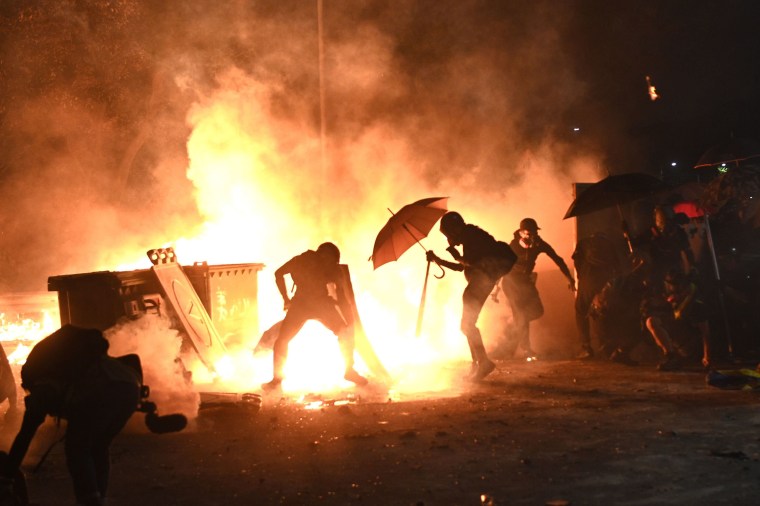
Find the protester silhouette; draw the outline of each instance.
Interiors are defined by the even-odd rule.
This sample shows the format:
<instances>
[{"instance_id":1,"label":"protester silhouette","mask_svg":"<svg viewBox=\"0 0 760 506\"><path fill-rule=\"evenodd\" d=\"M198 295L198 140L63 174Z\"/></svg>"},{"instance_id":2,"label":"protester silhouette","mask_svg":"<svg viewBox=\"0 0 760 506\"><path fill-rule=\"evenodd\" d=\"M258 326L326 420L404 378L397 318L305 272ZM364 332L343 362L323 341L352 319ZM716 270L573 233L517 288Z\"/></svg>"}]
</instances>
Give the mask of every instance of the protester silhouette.
<instances>
[{"instance_id":1,"label":"protester silhouette","mask_svg":"<svg viewBox=\"0 0 760 506\"><path fill-rule=\"evenodd\" d=\"M653 208L653 218L654 224L647 233L637 237L631 237L625 226L623 230L624 235L635 248L646 248L651 262L649 273L651 285L657 287L661 286L666 274L671 271L676 270L691 276L695 270L695 258L687 235L678 222L677 217L671 206L659 205Z\"/></svg>"},{"instance_id":2,"label":"protester silhouette","mask_svg":"<svg viewBox=\"0 0 760 506\"><path fill-rule=\"evenodd\" d=\"M575 305L575 316L581 350L578 358L583 359L592 358L595 353L592 345L590 329L589 312L593 298L602 290L606 283L620 274L620 263L615 246L602 232L598 232L579 240L572 255L577 278L577 287Z\"/></svg>"},{"instance_id":3,"label":"protester silhouette","mask_svg":"<svg viewBox=\"0 0 760 506\"><path fill-rule=\"evenodd\" d=\"M273 347L273 379L261 386L266 392L280 388L284 377L284 369L287 358L289 344L308 320L318 320L337 336L345 366L344 378L360 386L365 385L369 382L354 369L354 325L352 312L346 295L342 287L344 274L340 267L340 251L336 245L326 241L315 250L308 250L290 259L275 271L275 282L284 302L284 308L287 312L280 325ZM290 298L284 276L289 274L295 286L295 294Z\"/></svg>"},{"instance_id":4,"label":"protester silhouette","mask_svg":"<svg viewBox=\"0 0 760 506\"><path fill-rule=\"evenodd\" d=\"M537 274L533 271L539 254L546 254L559 268L568 281L569 288L575 291L575 280L566 263L547 242L537 234L540 229L533 218L526 218L520 221L519 227L509 245L518 258L510 273L502 278L502 289L507 297L512 313L512 323L508 329L505 345L500 350L508 359L513 356L518 346L524 351L526 360L531 361L537 358L530 341L529 324L543 315L544 309L536 284Z\"/></svg>"},{"instance_id":5,"label":"protester silhouette","mask_svg":"<svg viewBox=\"0 0 760 506\"><path fill-rule=\"evenodd\" d=\"M24 478L20 473L20 467L38 427L50 416L66 420L65 449L67 467L72 481L77 504L85 506L104 505L108 487L110 468L109 448L113 440L137 410L147 410L146 423L154 432L169 432L183 429L187 419L182 415L156 416L154 403L143 402L148 390L142 383L142 369L138 355L112 357L107 354L109 344L100 330L65 325L35 345L21 370L21 385L28 393L24 400L26 407L20 428L7 454L3 454L2 485L0 492L7 499L15 497L18 504L24 504L18 490L26 489L18 483Z\"/></svg>"},{"instance_id":6,"label":"protester silhouette","mask_svg":"<svg viewBox=\"0 0 760 506\"><path fill-rule=\"evenodd\" d=\"M4 348L0 345L0 403L6 400L8 401L8 409L5 414L5 419L11 419L18 414L18 408L17 387L9 361L5 352Z\"/></svg>"},{"instance_id":7,"label":"protester silhouette","mask_svg":"<svg viewBox=\"0 0 760 506\"><path fill-rule=\"evenodd\" d=\"M492 235L475 225L466 223L458 212L448 212L441 218L440 230L450 243L447 249L456 262L443 260L432 251L427 252L428 260L455 271L464 272L467 283L462 295L463 305L461 329L467 339L472 359L472 366L468 377L473 380L481 380L495 370L495 365L488 357L477 322L484 304L499 279L510 271L516 259L515 254L506 243L496 240ZM462 253L456 248L462 245Z\"/></svg>"},{"instance_id":8,"label":"protester silhouette","mask_svg":"<svg viewBox=\"0 0 760 506\"><path fill-rule=\"evenodd\" d=\"M701 364L707 369L711 364L710 331L706 307L699 295L696 284L688 279L686 275L678 269L673 269L666 274L660 292L646 301L645 313L646 319L646 327L653 339L664 355L663 361L658 366L658 370L669 371L680 369L688 359L701 355Z\"/></svg>"},{"instance_id":9,"label":"protester silhouette","mask_svg":"<svg viewBox=\"0 0 760 506\"><path fill-rule=\"evenodd\" d=\"M630 271L610 279L593 298L589 311L590 332L593 340L598 341L600 354L614 362L632 366L638 364L632 357L632 353L641 343L644 324L642 317L642 303L650 297L652 289L649 284L649 272L650 262L646 253L636 252L631 257Z\"/></svg>"}]
</instances>

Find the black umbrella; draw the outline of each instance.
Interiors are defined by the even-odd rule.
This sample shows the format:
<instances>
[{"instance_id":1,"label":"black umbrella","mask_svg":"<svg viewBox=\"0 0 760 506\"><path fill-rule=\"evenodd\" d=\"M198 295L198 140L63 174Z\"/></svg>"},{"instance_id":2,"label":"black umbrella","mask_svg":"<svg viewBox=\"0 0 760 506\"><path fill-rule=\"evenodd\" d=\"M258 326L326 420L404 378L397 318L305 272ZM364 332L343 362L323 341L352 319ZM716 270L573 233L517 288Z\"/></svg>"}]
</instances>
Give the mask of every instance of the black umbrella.
<instances>
[{"instance_id":1,"label":"black umbrella","mask_svg":"<svg viewBox=\"0 0 760 506\"><path fill-rule=\"evenodd\" d=\"M567 210L564 219L584 215L596 211L612 207L618 207L623 204L630 202L665 191L669 190L670 186L654 176L644 173L635 172L609 176L589 186L578 195Z\"/></svg>"},{"instance_id":2,"label":"black umbrella","mask_svg":"<svg viewBox=\"0 0 760 506\"><path fill-rule=\"evenodd\" d=\"M720 165L739 165L740 163L753 158L760 158L760 141L746 138L732 138L729 140L711 147L701 156L694 168L703 168L712 167Z\"/></svg>"}]
</instances>

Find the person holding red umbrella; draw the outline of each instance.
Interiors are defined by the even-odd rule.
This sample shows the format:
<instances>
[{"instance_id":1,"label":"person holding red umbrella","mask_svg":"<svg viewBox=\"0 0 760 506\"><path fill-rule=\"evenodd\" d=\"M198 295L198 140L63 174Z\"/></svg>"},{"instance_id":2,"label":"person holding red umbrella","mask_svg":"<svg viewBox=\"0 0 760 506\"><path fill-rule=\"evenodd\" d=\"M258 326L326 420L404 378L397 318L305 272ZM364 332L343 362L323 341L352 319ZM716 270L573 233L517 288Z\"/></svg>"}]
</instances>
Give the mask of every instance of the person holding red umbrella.
<instances>
[{"instance_id":1,"label":"person holding red umbrella","mask_svg":"<svg viewBox=\"0 0 760 506\"><path fill-rule=\"evenodd\" d=\"M463 272L468 283L463 292L463 308L461 328L467 339L473 361L469 378L478 381L483 379L495 369L495 364L488 357L477 322L479 316L485 302L500 278L508 273L517 259L515 254L506 243L496 240L492 235L473 224L467 224L458 212L448 212L441 217L440 230L448 240L449 246L447 250L456 262L443 260L432 251L427 252L427 259L455 271ZM462 245L462 254L456 249Z\"/></svg>"}]
</instances>

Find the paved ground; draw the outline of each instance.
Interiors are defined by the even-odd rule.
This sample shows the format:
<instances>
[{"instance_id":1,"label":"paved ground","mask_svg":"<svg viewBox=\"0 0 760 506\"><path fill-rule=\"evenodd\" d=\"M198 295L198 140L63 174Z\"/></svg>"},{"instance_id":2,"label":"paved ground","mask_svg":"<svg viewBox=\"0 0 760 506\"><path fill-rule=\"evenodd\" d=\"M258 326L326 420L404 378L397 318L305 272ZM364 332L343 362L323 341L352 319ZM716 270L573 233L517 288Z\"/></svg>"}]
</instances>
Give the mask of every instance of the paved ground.
<instances>
[{"instance_id":1,"label":"paved ground","mask_svg":"<svg viewBox=\"0 0 760 506\"><path fill-rule=\"evenodd\" d=\"M160 436L148 433L136 418L113 445L113 474L109 505L249 505L253 504L476 505L489 501L497 505L598 505L705 504L755 505L760 495L760 417L756 391L724 390L707 385L703 371L660 373L651 366L628 367L601 361L584 362L566 360L529 362L499 361L499 369L482 384L466 386L449 397L403 399L389 402L382 392L360 391L356 402L307 410L302 404L267 396L259 409L236 406L204 409L185 432ZM25 465L33 502L46 506L72 503L61 444L56 445L36 472L33 457ZM60 433L49 424L40 436L40 449ZM2 433L5 445L15 427L6 421Z\"/></svg>"}]
</instances>

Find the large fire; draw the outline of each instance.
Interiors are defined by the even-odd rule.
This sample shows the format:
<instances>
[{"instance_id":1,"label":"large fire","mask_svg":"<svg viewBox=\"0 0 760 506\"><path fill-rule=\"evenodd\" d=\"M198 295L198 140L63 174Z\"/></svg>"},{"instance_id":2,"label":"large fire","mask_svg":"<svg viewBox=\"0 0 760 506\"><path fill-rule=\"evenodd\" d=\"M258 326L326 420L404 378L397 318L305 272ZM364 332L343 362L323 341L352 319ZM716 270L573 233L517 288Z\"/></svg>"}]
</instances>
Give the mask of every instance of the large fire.
<instances>
[{"instance_id":1,"label":"large fire","mask_svg":"<svg viewBox=\"0 0 760 506\"><path fill-rule=\"evenodd\" d=\"M187 176L195 188L195 201L203 221L193 229L178 230L155 247L172 246L181 265L206 261L209 265L259 262L265 265L258 278L258 328L245 329L243 342L228 343L227 354L210 368L193 357L184 357L198 391L251 392L272 377L272 353L252 354L263 332L284 317L282 301L274 282L273 271L292 257L323 242L335 242L341 250L341 262L349 265L357 309L370 344L392 379L383 386L396 394L450 392L459 383L470 357L466 340L460 331L461 294L466 282L460 273L450 273L441 280L430 278L425 303L425 317L419 337L415 332L426 268L425 249L414 246L397 260L374 270L369 260L376 235L394 210L422 198L449 195L443 188L468 188L473 182L465 178L427 182L406 167L416 159L401 139L395 139L391 132L366 130L349 148L340 150L341 160L320 157L320 139L309 125L280 120L268 110L268 92L241 71L220 78L220 91L199 101L187 116L193 130L186 145L189 158ZM290 395L345 389L353 386L342 378L343 366L336 338L317 322L309 322L291 343L283 390ZM521 206L547 212L546 202L567 202L570 179L560 181L544 167L538 154L527 154L525 163L534 178L550 173L540 193L521 193ZM23 346L9 354L20 364L31 346L60 325L55 317L39 326L20 330L3 327L1 339L7 343L24 334ZM494 188L493 192L451 201L454 208L467 204L466 216L479 225L504 195ZM151 267L143 251L121 251L114 265L93 265L91 270L121 271ZM495 218L500 230L485 223L485 228L505 241L521 217L506 216L502 209ZM423 245L442 254L447 244L435 227ZM357 371L371 376L366 364L357 356ZM483 314L507 307L488 301Z\"/></svg>"},{"instance_id":2,"label":"large fire","mask_svg":"<svg viewBox=\"0 0 760 506\"><path fill-rule=\"evenodd\" d=\"M189 165L187 175L195 186L197 206L205 221L188 237L181 233L166 243L174 247L180 264L206 260L209 264L260 261L267 266L259 275L258 304L260 327L247 329L248 341L228 347L228 354L211 369L191 357L188 364L198 388L240 392L255 390L272 376L272 351L254 356L252 352L263 331L283 317L282 300L275 287L273 271L290 258L327 240L337 243L342 251L341 262L349 266L359 314L370 344L393 379L393 385L383 385L397 392L432 392L450 389L452 373L447 364L468 357L466 342L458 330L462 302L453 294L464 286L460 276L451 275L442 282L429 285L422 336L414 335L426 263L423 248L409 250L400 260L373 271L369 258L375 236L390 215L387 210L433 194L432 189L409 185L395 185L379 174L372 188L359 195L349 192L341 181L319 181L331 177L330 171L315 170L313 152L320 147L316 139L306 130L300 132L303 140L298 142L292 125L279 125L268 117L255 86L253 92L226 92L199 106L188 115L194 130L188 141ZM292 394L340 389L352 385L343 380L343 365L336 338L317 322L309 322L291 343L283 391ZM20 365L35 342L57 328L60 322L49 319L30 328L3 328L2 341L23 340L9 358ZM150 267L146 260L130 252L124 252L125 263L117 266L93 266L93 270L129 270ZM361 357L357 356L357 370L372 377ZM443 247L436 229L427 242ZM369 170L381 161L366 161Z\"/></svg>"}]
</instances>

